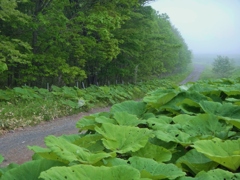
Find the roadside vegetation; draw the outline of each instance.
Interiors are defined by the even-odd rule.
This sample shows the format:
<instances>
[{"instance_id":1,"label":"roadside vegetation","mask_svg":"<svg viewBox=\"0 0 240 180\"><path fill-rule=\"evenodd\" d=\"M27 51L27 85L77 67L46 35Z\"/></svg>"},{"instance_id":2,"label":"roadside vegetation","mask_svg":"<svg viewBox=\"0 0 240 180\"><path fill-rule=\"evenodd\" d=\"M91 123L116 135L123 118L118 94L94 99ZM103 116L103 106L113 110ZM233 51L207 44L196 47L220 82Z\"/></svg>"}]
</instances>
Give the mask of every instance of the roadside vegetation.
<instances>
[{"instance_id":1,"label":"roadside vegetation","mask_svg":"<svg viewBox=\"0 0 240 180\"><path fill-rule=\"evenodd\" d=\"M213 60L212 64L207 63L203 63L204 66L205 64L205 68L200 77L200 79L204 80L209 79L228 78L235 78L240 77L240 65L233 60L235 59L230 59L229 57L225 56L216 56L218 57Z\"/></svg>"},{"instance_id":2,"label":"roadside vegetation","mask_svg":"<svg viewBox=\"0 0 240 180\"><path fill-rule=\"evenodd\" d=\"M200 180L221 179L236 180L240 179L240 151L239 153L240 141L239 137L240 131L240 78L236 79L223 79L204 81L200 81L180 86L159 88L155 91L150 92L141 101L125 101L119 104L114 104L109 112L104 112L90 115L82 118L76 125L81 133L77 134L65 135L58 137L51 135L45 138L46 148L35 146L27 147L35 153L32 160L21 165L11 164L8 167L0 168L0 180L19 179L19 174L21 174L20 179L42 179L46 180L55 179L81 179L98 180L103 179L126 180L161 179L184 180ZM4 160L0 155L0 162Z\"/></svg>"},{"instance_id":3,"label":"roadside vegetation","mask_svg":"<svg viewBox=\"0 0 240 180\"><path fill-rule=\"evenodd\" d=\"M26 86L20 87L16 87L12 89L0 90L0 135L6 131L21 127L36 125L43 121L48 121L60 117L75 114L83 111L87 111L91 108L95 108L99 107L108 106L127 100L140 99L148 92L156 89L160 87L167 87L176 85L190 73L193 67L189 66L184 73L167 77L157 80L151 80L134 84L121 84L106 86L99 86L93 85L85 89L80 89L76 87L62 87L52 86L50 92L46 89Z\"/></svg>"}]
</instances>

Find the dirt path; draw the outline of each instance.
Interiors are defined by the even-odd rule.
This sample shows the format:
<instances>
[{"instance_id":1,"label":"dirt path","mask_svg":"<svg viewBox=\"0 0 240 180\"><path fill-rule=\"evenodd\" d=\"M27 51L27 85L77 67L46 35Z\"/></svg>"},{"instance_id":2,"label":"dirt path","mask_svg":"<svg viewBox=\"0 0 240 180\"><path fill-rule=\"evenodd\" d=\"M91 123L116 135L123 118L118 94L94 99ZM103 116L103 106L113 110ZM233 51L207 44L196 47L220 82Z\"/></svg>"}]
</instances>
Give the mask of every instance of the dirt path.
<instances>
[{"instance_id":1,"label":"dirt path","mask_svg":"<svg viewBox=\"0 0 240 180\"><path fill-rule=\"evenodd\" d=\"M194 82L198 80L201 74L205 68L205 66L203 65L198 64L194 64L194 68L190 75L184 80L180 83L181 85L186 83L189 82Z\"/></svg>"},{"instance_id":2,"label":"dirt path","mask_svg":"<svg viewBox=\"0 0 240 180\"><path fill-rule=\"evenodd\" d=\"M77 121L84 116L95 113L100 112L109 111L109 107L104 108L99 108L91 110L87 112L80 113L76 115L60 118L53 120L49 122L45 122L36 126L32 127L28 127L23 129L19 129L15 131L7 133L0 137L0 154L2 154L4 158L4 162L0 166L1 167L5 166L12 162L20 164L31 159L33 152L28 149L27 146L31 146L36 145L40 146L45 147L44 141L44 137L48 135L53 135L57 136L65 134L69 134L78 133L78 129L75 126Z\"/></svg>"},{"instance_id":3,"label":"dirt path","mask_svg":"<svg viewBox=\"0 0 240 180\"><path fill-rule=\"evenodd\" d=\"M76 115L60 118L54 120L49 122L45 122L34 127L29 127L10 132L0 137L0 154L2 154L5 159L3 163L0 166L0 167L5 166L12 162L20 164L31 159L33 152L28 149L27 146L31 146L36 145L44 147L44 138L48 135L53 135L57 136L65 134L70 134L77 133L78 129L75 126L76 122L81 118L90 114L105 111L109 111L109 107L105 108L100 108L94 109L88 112L81 113ZM196 81L199 77L201 73L204 69L204 66L200 65L194 65L194 69L192 73L183 81L179 84L183 84L190 81Z\"/></svg>"}]
</instances>

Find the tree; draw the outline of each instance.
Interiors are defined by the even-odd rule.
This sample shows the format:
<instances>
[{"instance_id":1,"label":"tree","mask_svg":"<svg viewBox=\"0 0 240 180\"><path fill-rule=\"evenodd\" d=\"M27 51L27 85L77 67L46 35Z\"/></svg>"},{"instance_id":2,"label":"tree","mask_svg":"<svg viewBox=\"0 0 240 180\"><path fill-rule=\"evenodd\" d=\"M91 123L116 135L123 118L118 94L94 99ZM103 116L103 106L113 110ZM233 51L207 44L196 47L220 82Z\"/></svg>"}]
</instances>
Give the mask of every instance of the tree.
<instances>
[{"instance_id":1,"label":"tree","mask_svg":"<svg viewBox=\"0 0 240 180\"><path fill-rule=\"evenodd\" d=\"M8 81L7 85L10 86L16 80L15 78L18 73L18 66L25 65L29 63L31 54L31 46L20 38L22 34L21 33L22 29L28 25L31 19L31 17L17 10L18 5L16 0L11 1L7 0L1 0L0 3L0 40L1 38L0 45L0 76L1 74L0 83L4 85L4 81Z\"/></svg>"},{"instance_id":2,"label":"tree","mask_svg":"<svg viewBox=\"0 0 240 180\"><path fill-rule=\"evenodd\" d=\"M227 57L221 56L216 56L218 57L214 60L213 65L213 69L211 70L215 73L218 78L222 78L231 76L232 72L234 69L234 61L228 57L226 56Z\"/></svg>"},{"instance_id":3,"label":"tree","mask_svg":"<svg viewBox=\"0 0 240 180\"><path fill-rule=\"evenodd\" d=\"M191 53L180 34L171 24L169 18L166 14L159 14L149 6L145 6L150 0L103 0L99 1L93 0L23 0L11 0L0 0L0 65L0 83L3 88L5 86L12 87L24 85L43 87L48 83L60 86L65 85L73 85L78 81L83 81L88 84L103 84L109 82L133 82L139 80L143 80L166 73L170 74L178 68L184 69L185 65L189 64Z\"/></svg>"}]
</instances>

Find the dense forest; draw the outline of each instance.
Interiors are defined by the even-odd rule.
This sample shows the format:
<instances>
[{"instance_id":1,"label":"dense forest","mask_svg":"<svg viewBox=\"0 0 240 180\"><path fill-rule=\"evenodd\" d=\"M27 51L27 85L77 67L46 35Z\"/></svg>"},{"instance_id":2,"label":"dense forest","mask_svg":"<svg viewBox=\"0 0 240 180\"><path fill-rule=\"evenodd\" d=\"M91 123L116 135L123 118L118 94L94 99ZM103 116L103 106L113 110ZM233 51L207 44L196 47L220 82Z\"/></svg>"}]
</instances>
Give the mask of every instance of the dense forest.
<instances>
[{"instance_id":1,"label":"dense forest","mask_svg":"<svg viewBox=\"0 0 240 180\"><path fill-rule=\"evenodd\" d=\"M69 85L73 85L77 82L83 82L88 85L91 84L104 84L120 82L134 82L147 79L154 76L159 77L166 74L183 71L191 61L191 52L180 33L171 23L169 17L165 14L161 14L157 12L149 6L147 6L148 0L67 0L0 0L0 84L1 88L21 86L25 84L31 86L46 87L46 83L54 84L58 86Z\"/></svg>"}]
</instances>

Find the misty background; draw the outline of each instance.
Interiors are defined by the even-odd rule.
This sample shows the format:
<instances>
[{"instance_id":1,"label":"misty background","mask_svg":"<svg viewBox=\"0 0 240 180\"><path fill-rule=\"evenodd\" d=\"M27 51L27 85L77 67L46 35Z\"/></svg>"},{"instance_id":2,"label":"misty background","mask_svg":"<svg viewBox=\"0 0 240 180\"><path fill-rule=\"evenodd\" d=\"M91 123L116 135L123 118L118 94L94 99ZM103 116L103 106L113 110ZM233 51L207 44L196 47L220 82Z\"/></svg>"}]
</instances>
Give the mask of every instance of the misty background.
<instances>
[{"instance_id":1,"label":"misty background","mask_svg":"<svg viewBox=\"0 0 240 180\"><path fill-rule=\"evenodd\" d=\"M157 0L150 3L149 5L161 14L166 13L170 18L172 24L179 30L189 47L193 54L193 60L204 63L212 63L214 59L217 55L226 56L233 58L236 63L240 65L240 32L239 34L240 26L240 0Z\"/></svg>"}]
</instances>

